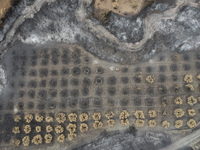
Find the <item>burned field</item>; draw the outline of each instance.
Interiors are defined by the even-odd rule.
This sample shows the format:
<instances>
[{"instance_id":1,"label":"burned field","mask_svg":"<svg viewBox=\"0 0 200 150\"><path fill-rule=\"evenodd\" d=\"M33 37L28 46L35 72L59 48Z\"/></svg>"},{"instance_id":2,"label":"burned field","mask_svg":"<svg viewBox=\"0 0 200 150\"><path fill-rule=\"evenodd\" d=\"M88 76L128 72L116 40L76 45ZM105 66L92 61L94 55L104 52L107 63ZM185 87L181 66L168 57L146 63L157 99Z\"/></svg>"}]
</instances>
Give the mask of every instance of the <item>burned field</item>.
<instances>
[{"instance_id":1,"label":"burned field","mask_svg":"<svg viewBox=\"0 0 200 150\"><path fill-rule=\"evenodd\" d=\"M144 0L140 1L132 0L28 0L22 1L18 0L6 14L0 30L0 149L18 150L35 149L90 150L103 149L101 150L119 149L136 150L140 149L157 150L188 149L199 149L200 95L200 48L199 37L200 30L199 1L193 0Z\"/></svg>"},{"instance_id":2,"label":"burned field","mask_svg":"<svg viewBox=\"0 0 200 150\"><path fill-rule=\"evenodd\" d=\"M86 136L89 139L93 137L88 135L93 132L100 133L105 130L114 132L121 128L125 129L132 125L138 131L152 131L159 132L176 130L185 131L195 128L199 122L199 116L200 95L198 94L200 89L200 61L198 51L192 51L184 54L176 52L172 53L163 52L154 57L149 62L143 62L130 66L119 65L100 60L84 50L83 48L77 45L61 44L45 45L36 47L16 43L5 56L2 63L7 75L7 83L2 93L0 106L2 134L1 146L5 146L13 145L21 149L29 147L34 147L38 145L43 148L55 145L67 143L72 149L83 143L76 144Z\"/></svg>"}]
</instances>

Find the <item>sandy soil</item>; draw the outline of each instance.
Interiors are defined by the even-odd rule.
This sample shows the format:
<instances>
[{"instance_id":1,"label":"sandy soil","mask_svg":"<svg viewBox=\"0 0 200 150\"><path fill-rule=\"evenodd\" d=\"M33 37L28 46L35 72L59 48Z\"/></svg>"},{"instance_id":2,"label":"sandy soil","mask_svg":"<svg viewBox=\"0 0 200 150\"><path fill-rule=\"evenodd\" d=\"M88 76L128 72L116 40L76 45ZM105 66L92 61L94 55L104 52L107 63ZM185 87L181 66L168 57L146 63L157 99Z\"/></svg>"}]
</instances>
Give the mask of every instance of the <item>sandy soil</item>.
<instances>
[{"instance_id":1,"label":"sandy soil","mask_svg":"<svg viewBox=\"0 0 200 150\"><path fill-rule=\"evenodd\" d=\"M0 0L0 19L2 19L5 15L7 11L8 11L11 6L11 0ZM1 20L0 23L1 25Z\"/></svg>"},{"instance_id":2,"label":"sandy soil","mask_svg":"<svg viewBox=\"0 0 200 150\"><path fill-rule=\"evenodd\" d=\"M95 3L95 9L98 10L111 11L115 13L117 13L123 16L127 16L126 17L134 15L139 13L145 4L145 0L139 0L141 1L135 0L96 0Z\"/></svg>"}]
</instances>

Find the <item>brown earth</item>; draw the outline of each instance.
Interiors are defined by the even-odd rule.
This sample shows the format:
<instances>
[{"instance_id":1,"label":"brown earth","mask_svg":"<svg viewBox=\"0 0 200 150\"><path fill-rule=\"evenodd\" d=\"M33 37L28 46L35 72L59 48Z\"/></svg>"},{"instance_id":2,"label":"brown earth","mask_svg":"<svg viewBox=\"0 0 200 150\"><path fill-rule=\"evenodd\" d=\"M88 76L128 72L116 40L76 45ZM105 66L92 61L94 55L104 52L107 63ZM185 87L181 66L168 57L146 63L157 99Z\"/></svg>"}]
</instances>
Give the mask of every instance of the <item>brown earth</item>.
<instances>
[{"instance_id":1,"label":"brown earth","mask_svg":"<svg viewBox=\"0 0 200 150\"><path fill-rule=\"evenodd\" d=\"M96 12L97 11L101 10L101 12L104 11L111 11L118 14L126 17L130 17L137 14L145 7L155 1L153 0L139 0L141 1L135 0L95 0L95 4L94 4Z\"/></svg>"},{"instance_id":2,"label":"brown earth","mask_svg":"<svg viewBox=\"0 0 200 150\"><path fill-rule=\"evenodd\" d=\"M108 17L109 12L111 12L111 11L125 17L131 17L140 13L140 11L146 7L154 2L157 3L167 3L172 5L176 5L176 0L167 0L169 1L163 0L95 0L94 6L95 10L94 12L94 16L100 20L101 22L106 23L108 22L107 15Z\"/></svg>"},{"instance_id":3,"label":"brown earth","mask_svg":"<svg viewBox=\"0 0 200 150\"><path fill-rule=\"evenodd\" d=\"M0 25L2 24L2 20L1 19L4 18L5 15L10 8L11 8L12 4L15 0L0 0Z\"/></svg>"}]
</instances>

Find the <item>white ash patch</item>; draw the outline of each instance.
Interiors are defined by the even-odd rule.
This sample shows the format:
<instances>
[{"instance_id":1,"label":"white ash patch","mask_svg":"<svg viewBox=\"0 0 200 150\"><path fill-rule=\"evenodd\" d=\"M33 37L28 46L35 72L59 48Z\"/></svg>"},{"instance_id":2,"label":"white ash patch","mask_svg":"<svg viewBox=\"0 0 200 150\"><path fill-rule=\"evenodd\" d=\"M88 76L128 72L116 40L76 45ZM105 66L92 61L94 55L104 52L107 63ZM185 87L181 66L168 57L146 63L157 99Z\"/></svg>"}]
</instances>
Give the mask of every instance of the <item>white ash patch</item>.
<instances>
[{"instance_id":1,"label":"white ash patch","mask_svg":"<svg viewBox=\"0 0 200 150\"><path fill-rule=\"evenodd\" d=\"M0 66L0 96L4 88L7 81L6 78L5 72L1 65Z\"/></svg>"}]
</instances>

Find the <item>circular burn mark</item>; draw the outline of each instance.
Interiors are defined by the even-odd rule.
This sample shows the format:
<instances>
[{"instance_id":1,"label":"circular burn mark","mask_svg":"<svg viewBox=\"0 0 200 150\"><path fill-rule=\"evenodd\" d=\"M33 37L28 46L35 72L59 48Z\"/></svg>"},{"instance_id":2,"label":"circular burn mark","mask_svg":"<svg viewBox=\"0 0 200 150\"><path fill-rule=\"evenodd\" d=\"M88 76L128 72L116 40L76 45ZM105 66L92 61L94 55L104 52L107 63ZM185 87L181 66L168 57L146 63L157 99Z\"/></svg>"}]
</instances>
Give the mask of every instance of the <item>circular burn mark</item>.
<instances>
[{"instance_id":1,"label":"circular burn mark","mask_svg":"<svg viewBox=\"0 0 200 150\"><path fill-rule=\"evenodd\" d=\"M12 77L15 77L16 76L16 72L14 71L12 71L11 74Z\"/></svg>"},{"instance_id":2,"label":"circular burn mark","mask_svg":"<svg viewBox=\"0 0 200 150\"><path fill-rule=\"evenodd\" d=\"M57 70L51 70L51 75L53 76L57 76L58 74Z\"/></svg>"},{"instance_id":3,"label":"circular burn mark","mask_svg":"<svg viewBox=\"0 0 200 150\"><path fill-rule=\"evenodd\" d=\"M129 99L127 98L123 98L125 99L120 100L120 105L123 106L128 106L129 102Z\"/></svg>"},{"instance_id":4,"label":"circular burn mark","mask_svg":"<svg viewBox=\"0 0 200 150\"><path fill-rule=\"evenodd\" d=\"M70 96L74 97L78 97L79 95L79 91L76 89L72 89L70 92Z\"/></svg>"},{"instance_id":5,"label":"circular burn mark","mask_svg":"<svg viewBox=\"0 0 200 150\"><path fill-rule=\"evenodd\" d=\"M59 102L59 107L62 109L66 109L66 105L65 102L61 102L60 104Z\"/></svg>"},{"instance_id":6,"label":"circular burn mark","mask_svg":"<svg viewBox=\"0 0 200 150\"><path fill-rule=\"evenodd\" d=\"M176 75L172 75L171 77L173 81L178 81L178 76Z\"/></svg>"},{"instance_id":7,"label":"circular burn mark","mask_svg":"<svg viewBox=\"0 0 200 150\"><path fill-rule=\"evenodd\" d=\"M4 108L2 107L4 106L3 103L0 103L0 110L1 112Z\"/></svg>"},{"instance_id":8,"label":"circular burn mark","mask_svg":"<svg viewBox=\"0 0 200 150\"><path fill-rule=\"evenodd\" d=\"M25 82L23 81L19 81L19 87L21 88L25 87Z\"/></svg>"},{"instance_id":9,"label":"circular burn mark","mask_svg":"<svg viewBox=\"0 0 200 150\"><path fill-rule=\"evenodd\" d=\"M91 73L91 69L88 67L84 67L83 69L83 73L86 75L90 75Z\"/></svg>"},{"instance_id":10,"label":"circular burn mark","mask_svg":"<svg viewBox=\"0 0 200 150\"><path fill-rule=\"evenodd\" d=\"M134 77L133 76L133 81L134 79L136 83L141 83L142 79L142 75L138 75Z\"/></svg>"},{"instance_id":11,"label":"circular burn mark","mask_svg":"<svg viewBox=\"0 0 200 150\"><path fill-rule=\"evenodd\" d=\"M42 59L41 62L41 66L45 66L48 65L49 61L48 59Z\"/></svg>"},{"instance_id":12,"label":"circular burn mark","mask_svg":"<svg viewBox=\"0 0 200 150\"><path fill-rule=\"evenodd\" d=\"M139 87L135 87L134 89L134 93L138 95L141 94L141 88Z\"/></svg>"},{"instance_id":13,"label":"circular burn mark","mask_svg":"<svg viewBox=\"0 0 200 150\"><path fill-rule=\"evenodd\" d=\"M16 51L12 51L11 53L13 56L17 55L17 52Z\"/></svg>"},{"instance_id":14,"label":"circular burn mark","mask_svg":"<svg viewBox=\"0 0 200 150\"><path fill-rule=\"evenodd\" d=\"M76 76L80 75L81 71L81 69L77 67L74 67L72 70L72 75L75 76Z\"/></svg>"},{"instance_id":15,"label":"circular burn mark","mask_svg":"<svg viewBox=\"0 0 200 150\"><path fill-rule=\"evenodd\" d=\"M12 102L8 102L6 106L6 110L13 110L14 108L14 103Z\"/></svg>"},{"instance_id":16,"label":"circular burn mark","mask_svg":"<svg viewBox=\"0 0 200 150\"><path fill-rule=\"evenodd\" d=\"M152 87L148 87L146 90L147 94L152 95L154 94L154 88Z\"/></svg>"},{"instance_id":17,"label":"circular burn mark","mask_svg":"<svg viewBox=\"0 0 200 150\"><path fill-rule=\"evenodd\" d=\"M54 57L59 57L60 55L59 50L58 49L54 49L51 51L51 55Z\"/></svg>"},{"instance_id":18,"label":"circular burn mark","mask_svg":"<svg viewBox=\"0 0 200 150\"><path fill-rule=\"evenodd\" d=\"M89 98L85 98L87 99L82 99L80 102L80 107L83 108L88 108L89 106Z\"/></svg>"},{"instance_id":19,"label":"circular burn mark","mask_svg":"<svg viewBox=\"0 0 200 150\"><path fill-rule=\"evenodd\" d=\"M57 80L55 79L51 79L49 83L50 87L56 87L57 85Z\"/></svg>"},{"instance_id":20,"label":"circular burn mark","mask_svg":"<svg viewBox=\"0 0 200 150\"><path fill-rule=\"evenodd\" d=\"M68 80L64 78L62 78L60 83L61 87L66 87L68 84Z\"/></svg>"},{"instance_id":21,"label":"circular burn mark","mask_svg":"<svg viewBox=\"0 0 200 150\"><path fill-rule=\"evenodd\" d=\"M56 107L56 102L49 102L48 104L48 108L51 109L55 109Z\"/></svg>"},{"instance_id":22,"label":"circular burn mark","mask_svg":"<svg viewBox=\"0 0 200 150\"><path fill-rule=\"evenodd\" d=\"M93 82L97 85L102 85L104 81L103 77L98 76L95 78L95 82Z\"/></svg>"},{"instance_id":23,"label":"circular burn mark","mask_svg":"<svg viewBox=\"0 0 200 150\"><path fill-rule=\"evenodd\" d=\"M77 106L78 100L76 99L70 99L69 101L69 105L72 109L73 108Z\"/></svg>"},{"instance_id":24,"label":"circular burn mark","mask_svg":"<svg viewBox=\"0 0 200 150\"><path fill-rule=\"evenodd\" d=\"M171 60L174 62L180 61L179 60L179 56L176 54L175 54L171 56Z\"/></svg>"},{"instance_id":25,"label":"circular burn mark","mask_svg":"<svg viewBox=\"0 0 200 150\"><path fill-rule=\"evenodd\" d=\"M81 63L81 60L79 59L75 59L74 58L73 63L76 65Z\"/></svg>"},{"instance_id":26,"label":"circular burn mark","mask_svg":"<svg viewBox=\"0 0 200 150\"><path fill-rule=\"evenodd\" d=\"M41 102L39 104L38 102L37 109L40 110L44 110L45 108L45 103Z\"/></svg>"},{"instance_id":27,"label":"circular burn mark","mask_svg":"<svg viewBox=\"0 0 200 150\"><path fill-rule=\"evenodd\" d=\"M107 100L107 104L112 107L115 105L115 101L109 98Z\"/></svg>"},{"instance_id":28,"label":"circular burn mark","mask_svg":"<svg viewBox=\"0 0 200 150\"><path fill-rule=\"evenodd\" d=\"M126 87L122 89L122 94L125 95L129 95L129 89L130 88Z\"/></svg>"},{"instance_id":29,"label":"circular burn mark","mask_svg":"<svg viewBox=\"0 0 200 150\"><path fill-rule=\"evenodd\" d=\"M150 66L147 66L146 68L146 72L151 73L153 70L154 69Z\"/></svg>"},{"instance_id":30,"label":"circular burn mark","mask_svg":"<svg viewBox=\"0 0 200 150\"><path fill-rule=\"evenodd\" d=\"M101 96L103 93L103 89L101 88L97 88L96 91L96 95Z\"/></svg>"},{"instance_id":31,"label":"circular burn mark","mask_svg":"<svg viewBox=\"0 0 200 150\"><path fill-rule=\"evenodd\" d=\"M18 65L22 67L26 66L26 58L21 58L25 60L21 60L20 64Z\"/></svg>"},{"instance_id":32,"label":"circular burn mark","mask_svg":"<svg viewBox=\"0 0 200 150\"><path fill-rule=\"evenodd\" d=\"M96 67L96 72L99 74L103 74L104 73L104 69L102 67L98 67L97 69Z\"/></svg>"},{"instance_id":33,"label":"circular burn mark","mask_svg":"<svg viewBox=\"0 0 200 150\"><path fill-rule=\"evenodd\" d=\"M152 106L154 104L154 100L151 98L147 98L146 97L145 102L147 106Z\"/></svg>"},{"instance_id":34,"label":"circular burn mark","mask_svg":"<svg viewBox=\"0 0 200 150\"><path fill-rule=\"evenodd\" d=\"M43 54L42 57L43 59L47 59L48 61L49 57L49 54L45 53L47 54Z\"/></svg>"},{"instance_id":35,"label":"circular burn mark","mask_svg":"<svg viewBox=\"0 0 200 150\"><path fill-rule=\"evenodd\" d=\"M191 65L187 64L183 64L183 68L185 71L189 71L191 69Z\"/></svg>"},{"instance_id":36,"label":"circular burn mark","mask_svg":"<svg viewBox=\"0 0 200 150\"><path fill-rule=\"evenodd\" d=\"M83 96L87 96L89 93L89 89L86 87L85 86L82 90L82 94Z\"/></svg>"},{"instance_id":37,"label":"circular burn mark","mask_svg":"<svg viewBox=\"0 0 200 150\"><path fill-rule=\"evenodd\" d=\"M46 80L41 80L40 85L40 87L46 87Z\"/></svg>"},{"instance_id":38,"label":"circular burn mark","mask_svg":"<svg viewBox=\"0 0 200 150\"><path fill-rule=\"evenodd\" d=\"M14 81L10 81L9 86L11 88L15 88L15 82Z\"/></svg>"},{"instance_id":39,"label":"circular burn mark","mask_svg":"<svg viewBox=\"0 0 200 150\"><path fill-rule=\"evenodd\" d=\"M61 59L67 59L68 57L68 53L63 53L61 57L63 58Z\"/></svg>"},{"instance_id":40,"label":"circular burn mark","mask_svg":"<svg viewBox=\"0 0 200 150\"><path fill-rule=\"evenodd\" d=\"M73 59L77 59L81 56L81 52L80 49L75 50L77 49L75 49L71 54L71 56Z\"/></svg>"},{"instance_id":41,"label":"circular burn mark","mask_svg":"<svg viewBox=\"0 0 200 150\"><path fill-rule=\"evenodd\" d=\"M34 61L36 60L37 62L38 56L37 55L33 55L33 57L32 55L30 59Z\"/></svg>"},{"instance_id":42,"label":"circular burn mark","mask_svg":"<svg viewBox=\"0 0 200 150\"><path fill-rule=\"evenodd\" d=\"M182 87L184 87L184 91L188 92L192 92L194 89L193 85L189 84L189 85L186 84Z\"/></svg>"},{"instance_id":43,"label":"circular burn mark","mask_svg":"<svg viewBox=\"0 0 200 150\"><path fill-rule=\"evenodd\" d=\"M197 70L200 70L200 62L196 62L195 65Z\"/></svg>"},{"instance_id":44,"label":"circular burn mark","mask_svg":"<svg viewBox=\"0 0 200 150\"><path fill-rule=\"evenodd\" d=\"M20 98L24 97L25 93L24 91L19 91L19 96Z\"/></svg>"},{"instance_id":45,"label":"circular burn mark","mask_svg":"<svg viewBox=\"0 0 200 150\"><path fill-rule=\"evenodd\" d=\"M102 107L102 100L99 98L94 98L93 105L96 107Z\"/></svg>"},{"instance_id":46,"label":"circular burn mark","mask_svg":"<svg viewBox=\"0 0 200 150\"><path fill-rule=\"evenodd\" d=\"M52 89L52 90L49 91L49 93L50 97L55 98L57 95L57 90Z\"/></svg>"},{"instance_id":47,"label":"circular burn mark","mask_svg":"<svg viewBox=\"0 0 200 150\"><path fill-rule=\"evenodd\" d=\"M69 55L70 54L70 50L67 48L63 48L62 52L64 56L65 55Z\"/></svg>"},{"instance_id":48,"label":"circular burn mark","mask_svg":"<svg viewBox=\"0 0 200 150\"><path fill-rule=\"evenodd\" d=\"M75 48L74 51L80 58L81 55L81 50L79 48Z\"/></svg>"},{"instance_id":49,"label":"circular burn mark","mask_svg":"<svg viewBox=\"0 0 200 150\"><path fill-rule=\"evenodd\" d=\"M37 60L31 60L30 63L31 66L33 67L37 65Z\"/></svg>"},{"instance_id":50,"label":"circular burn mark","mask_svg":"<svg viewBox=\"0 0 200 150\"><path fill-rule=\"evenodd\" d=\"M170 71L176 72L174 71L178 71L178 69L179 69L177 64L171 64L170 69L172 70Z\"/></svg>"},{"instance_id":51,"label":"circular burn mark","mask_svg":"<svg viewBox=\"0 0 200 150\"><path fill-rule=\"evenodd\" d=\"M170 102L168 102L166 97L161 97L160 100L160 104L163 105L164 104L165 105L169 103Z\"/></svg>"},{"instance_id":52,"label":"circular burn mark","mask_svg":"<svg viewBox=\"0 0 200 150\"><path fill-rule=\"evenodd\" d=\"M160 74L158 78L159 78L158 81L158 82L163 83L167 80L167 77L165 75L161 74Z\"/></svg>"},{"instance_id":53,"label":"circular burn mark","mask_svg":"<svg viewBox=\"0 0 200 150\"><path fill-rule=\"evenodd\" d=\"M19 102L18 105L19 110L23 110L24 108L24 103L23 102Z\"/></svg>"},{"instance_id":54,"label":"circular burn mark","mask_svg":"<svg viewBox=\"0 0 200 150\"><path fill-rule=\"evenodd\" d=\"M70 60L70 58L66 57L62 59L62 62L64 65L69 64Z\"/></svg>"},{"instance_id":55,"label":"circular burn mark","mask_svg":"<svg viewBox=\"0 0 200 150\"><path fill-rule=\"evenodd\" d=\"M158 57L158 58L159 61L163 61L167 58L166 57L162 55Z\"/></svg>"},{"instance_id":56,"label":"circular burn mark","mask_svg":"<svg viewBox=\"0 0 200 150\"><path fill-rule=\"evenodd\" d=\"M128 72L128 68L123 68L121 69L122 73L127 73Z\"/></svg>"},{"instance_id":57,"label":"circular burn mark","mask_svg":"<svg viewBox=\"0 0 200 150\"><path fill-rule=\"evenodd\" d=\"M128 84L129 80L129 78L127 77L121 77L121 82L124 84Z\"/></svg>"},{"instance_id":58,"label":"circular burn mark","mask_svg":"<svg viewBox=\"0 0 200 150\"><path fill-rule=\"evenodd\" d=\"M20 73L21 76L25 76L26 74L26 70L21 70ZM37 74L36 73L36 75L37 75Z\"/></svg>"},{"instance_id":59,"label":"circular burn mark","mask_svg":"<svg viewBox=\"0 0 200 150\"><path fill-rule=\"evenodd\" d=\"M109 87L107 91L110 96L114 96L116 93L116 89L113 87Z\"/></svg>"},{"instance_id":60,"label":"circular burn mark","mask_svg":"<svg viewBox=\"0 0 200 150\"><path fill-rule=\"evenodd\" d=\"M40 73L40 77L47 77L48 75L48 69L43 69L42 67L39 71Z\"/></svg>"},{"instance_id":61,"label":"circular burn mark","mask_svg":"<svg viewBox=\"0 0 200 150\"><path fill-rule=\"evenodd\" d=\"M167 68L166 66L162 65L160 66L159 67L159 72L165 72Z\"/></svg>"},{"instance_id":62,"label":"circular burn mark","mask_svg":"<svg viewBox=\"0 0 200 150\"><path fill-rule=\"evenodd\" d=\"M58 58L52 58L51 60L53 65L57 65L59 62Z\"/></svg>"},{"instance_id":63,"label":"circular burn mark","mask_svg":"<svg viewBox=\"0 0 200 150\"><path fill-rule=\"evenodd\" d=\"M113 77L109 77L107 81L107 84L112 86L116 84L117 80L115 76L111 76Z\"/></svg>"},{"instance_id":64,"label":"circular burn mark","mask_svg":"<svg viewBox=\"0 0 200 150\"><path fill-rule=\"evenodd\" d=\"M190 58L188 54L184 54L182 57L183 60L186 61L190 61Z\"/></svg>"},{"instance_id":65,"label":"circular burn mark","mask_svg":"<svg viewBox=\"0 0 200 150\"><path fill-rule=\"evenodd\" d=\"M35 77L36 75L37 77L37 71L35 70L31 70L29 74L29 76Z\"/></svg>"},{"instance_id":66,"label":"circular burn mark","mask_svg":"<svg viewBox=\"0 0 200 150\"><path fill-rule=\"evenodd\" d=\"M37 53L36 50L32 50L31 49L30 54L34 56L38 54Z\"/></svg>"},{"instance_id":67,"label":"circular burn mark","mask_svg":"<svg viewBox=\"0 0 200 150\"><path fill-rule=\"evenodd\" d=\"M78 86L79 84L79 80L76 78L72 78L70 82L71 85L74 86Z\"/></svg>"},{"instance_id":68,"label":"circular burn mark","mask_svg":"<svg viewBox=\"0 0 200 150\"><path fill-rule=\"evenodd\" d=\"M85 57L84 60L85 63L90 63L90 58L89 57Z\"/></svg>"},{"instance_id":69,"label":"circular burn mark","mask_svg":"<svg viewBox=\"0 0 200 150\"><path fill-rule=\"evenodd\" d=\"M68 90L65 89L65 90L60 91L60 95L63 99L64 98L68 97Z\"/></svg>"},{"instance_id":70,"label":"circular burn mark","mask_svg":"<svg viewBox=\"0 0 200 150\"><path fill-rule=\"evenodd\" d=\"M33 80L32 79L29 83L29 87L32 88L36 88L37 86L37 82Z\"/></svg>"},{"instance_id":71,"label":"circular burn mark","mask_svg":"<svg viewBox=\"0 0 200 150\"><path fill-rule=\"evenodd\" d=\"M160 85L159 87L158 85L158 90L159 94L167 94L167 90L166 86L162 85Z\"/></svg>"},{"instance_id":72,"label":"circular burn mark","mask_svg":"<svg viewBox=\"0 0 200 150\"><path fill-rule=\"evenodd\" d=\"M200 52L197 52L196 55L195 55L197 60L200 60Z\"/></svg>"},{"instance_id":73,"label":"circular burn mark","mask_svg":"<svg viewBox=\"0 0 200 150\"><path fill-rule=\"evenodd\" d=\"M65 75L69 74L69 69L67 68L62 68L61 73L61 75Z\"/></svg>"},{"instance_id":74,"label":"circular burn mark","mask_svg":"<svg viewBox=\"0 0 200 150\"><path fill-rule=\"evenodd\" d=\"M84 78L83 81L83 86L89 86L91 83L90 79L88 78Z\"/></svg>"},{"instance_id":75,"label":"circular burn mark","mask_svg":"<svg viewBox=\"0 0 200 150\"><path fill-rule=\"evenodd\" d=\"M175 84L175 86L174 84L171 88L171 91L174 93L178 93L180 91L180 87L179 86Z\"/></svg>"},{"instance_id":76,"label":"circular burn mark","mask_svg":"<svg viewBox=\"0 0 200 150\"><path fill-rule=\"evenodd\" d=\"M135 70L136 74L138 72L141 72L142 71L140 67L136 67Z\"/></svg>"},{"instance_id":77,"label":"circular burn mark","mask_svg":"<svg viewBox=\"0 0 200 150\"><path fill-rule=\"evenodd\" d=\"M28 91L28 96L31 98L35 98L35 91L31 90Z\"/></svg>"},{"instance_id":78,"label":"circular burn mark","mask_svg":"<svg viewBox=\"0 0 200 150\"><path fill-rule=\"evenodd\" d=\"M38 97L42 99L46 99L47 97L47 92L44 90L40 90L38 93Z\"/></svg>"},{"instance_id":79,"label":"circular burn mark","mask_svg":"<svg viewBox=\"0 0 200 150\"><path fill-rule=\"evenodd\" d=\"M133 99L135 107L136 106L140 106L141 105L141 101L142 101L140 97L137 97Z\"/></svg>"},{"instance_id":80,"label":"circular burn mark","mask_svg":"<svg viewBox=\"0 0 200 150\"><path fill-rule=\"evenodd\" d=\"M28 110L29 109L33 109L34 107L34 103L30 101L27 103Z\"/></svg>"},{"instance_id":81,"label":"circular burn mark","mask_svg":"<svg viewBox=\"0 0 200 150\"><path fill-rule=\"evenodd\" d=\"M14 92L10 92L8 96L8 98L13 99L15 95L15 93Z\"/></svg>"}]
</instances>

